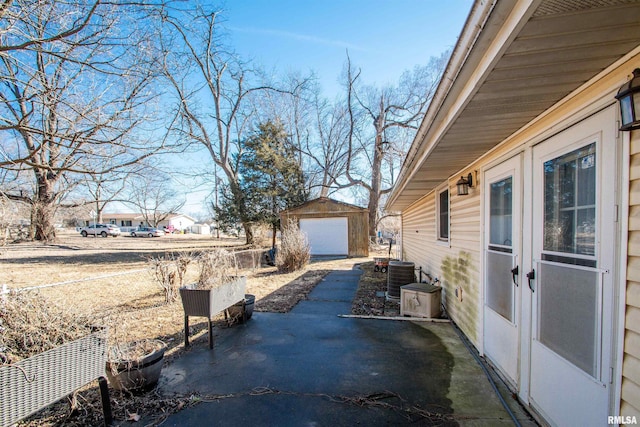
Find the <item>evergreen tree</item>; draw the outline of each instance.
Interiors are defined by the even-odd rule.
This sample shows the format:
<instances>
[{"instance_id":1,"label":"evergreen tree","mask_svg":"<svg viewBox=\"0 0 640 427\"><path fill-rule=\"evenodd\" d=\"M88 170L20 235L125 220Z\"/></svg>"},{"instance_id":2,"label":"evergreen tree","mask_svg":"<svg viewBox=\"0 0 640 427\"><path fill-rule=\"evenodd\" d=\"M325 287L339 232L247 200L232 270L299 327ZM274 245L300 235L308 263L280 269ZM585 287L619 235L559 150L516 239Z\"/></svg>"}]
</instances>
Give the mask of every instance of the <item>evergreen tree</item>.
<instances>
[{"instance_id":1,"label":"evergreen tree","mask_svg":"<svg viewBox=\"0 0 640 427\"><path fill-rule=\"evenodd\" d=\"M295 150L282 124L278 122L269 121L258 126L258 130L243 143L243 151L238 161L239 183L242 194L239 205L234 201L239 199L230 197L228 188L222 195L222 203L216 211L218 218L228 225L235 220L239 222L269 225L273 231L273 245L275 245L275 235L280 225L279 213L285 209L296 206L306 201L308 197L305 185L305 178Z\"/></svg>"}]
</instances>

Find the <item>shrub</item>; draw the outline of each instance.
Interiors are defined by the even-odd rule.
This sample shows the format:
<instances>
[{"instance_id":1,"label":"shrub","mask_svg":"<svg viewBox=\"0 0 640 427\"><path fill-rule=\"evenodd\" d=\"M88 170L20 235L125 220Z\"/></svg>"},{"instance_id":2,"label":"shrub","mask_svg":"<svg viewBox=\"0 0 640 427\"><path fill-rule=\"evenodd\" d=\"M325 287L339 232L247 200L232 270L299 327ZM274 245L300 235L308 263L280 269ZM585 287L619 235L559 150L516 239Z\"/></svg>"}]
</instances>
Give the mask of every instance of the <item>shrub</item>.
<instances>
[{"instance_id":1,"label":"shrub","mask_svg":"<svg viewBox=\"0 0 640 427\"><path fill-rule=\"evenodd\" d=\"M76 312L70 308L57 305L48 300L37 292L12 292L7 295L0 295L0 365L10 364L54 348L63 344L85 336L90 332L90 327L98 324L96 320Z\"/></svg>"},{"instance_id":2,"label":"shrub","mask_svg":"<svg viewBox=\"0 0 640 427\"><path fill-rule=\"evenodd\" d=\"M151 258L149 262L153 270L154 277L163 290L165 297L165 302L170 303L177 299L179 287L183 286L186 272L188 267L192 260L190 256L183 254L177 256L171 255L164 258Z\"/></svg>"},{"instance_id":3,"label":"shrub","mask_svg":"<svg viewBox=\"0 0 640 427\"><path fill-rule=\"evenodd\" d=\"M271 247L272 243L272 231L271 227L268 227L264 225L260 225L253 227L254 246L260 248Z\"/></svg>"},{"instance_id":4,"label":"shrub","mask_svg":"<svg viewBox=\"0 0 640 427\"><path fill-rule=\"evenodd\" d=\"M300 230L296 221L290 219L287 225L283 230L281 234L281 244L276 255L276 266L279 272L292 272L301 269L308 264L310 257L310 247L305 234Z\"/></svg>"},{"instance_id":5,"label":"shrub","mask_svg":"<svg viewBox=\"0 0 640 427\"><path fill-rule=\"evenodd\" d=\"M229 282L237 275L237 269L235 265L235 258L227 251L223 249L213 249L215 250L205 252L198 257L199 275L197 283L197 289L212 289Z\"/></svg>"}]
</instances>

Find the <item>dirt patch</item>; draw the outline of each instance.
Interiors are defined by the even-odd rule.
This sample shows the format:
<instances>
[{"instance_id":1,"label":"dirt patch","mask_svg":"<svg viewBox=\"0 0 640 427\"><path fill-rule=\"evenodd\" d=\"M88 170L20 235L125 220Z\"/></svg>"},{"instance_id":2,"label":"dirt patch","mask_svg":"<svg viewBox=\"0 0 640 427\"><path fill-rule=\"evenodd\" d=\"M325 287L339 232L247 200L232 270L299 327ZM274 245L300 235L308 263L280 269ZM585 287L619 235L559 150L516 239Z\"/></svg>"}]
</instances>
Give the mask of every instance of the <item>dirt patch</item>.
<instances>
[{"instance_id":1,"label":"dirt patch","mask_svg":"<svg viewBox=\"0 0 640 427\"><path fill-rule=\"evenodd\" d=\"M299 302L306 299L308 295L325 275L332 270L318 269L320 270L309 270L292 280L287 284L277 289L260 299L256 304L255 310L261 312L269 312L284 313L288 312Z\"/></svg>"},{"instance_id":2,"label":"dirt patch","mask_svg":"<svg viewBox=\"0 0 640 427\"><path fill-rule=\"evenodd\" d=\"M362 264L360 266L363 271L352 305L352 314L357 315L384 316L399 316L399 303L387 300L386 296L387 286L387 274L374 270L375 263L371 261Z\"/></svg>"}]
</instances>

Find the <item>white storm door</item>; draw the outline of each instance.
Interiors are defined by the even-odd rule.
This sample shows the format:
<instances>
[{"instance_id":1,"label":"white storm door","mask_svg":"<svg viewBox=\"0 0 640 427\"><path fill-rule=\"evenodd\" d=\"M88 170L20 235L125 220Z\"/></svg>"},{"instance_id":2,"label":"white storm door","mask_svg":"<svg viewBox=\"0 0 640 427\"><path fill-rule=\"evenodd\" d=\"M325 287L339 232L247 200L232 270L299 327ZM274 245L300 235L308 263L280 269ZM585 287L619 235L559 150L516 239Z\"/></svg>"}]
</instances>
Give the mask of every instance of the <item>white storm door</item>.
<instances>
[{"instance_id":1,"label":"white storm door","mask_svg":"<svg viewBox=\"0 0 640 427\"><path fill-rule=\"evenodd\" d=\"M530 402L551 425L606 425L610 410L609 403L612 372L611 356L613 323L613 268L616 250L615 239L616 234L615 211L616 142L614 132L615 114L611 107L535 147L533 153L533 209L532 270L523 280L526 292L531 292L532 316Z\"/></svg>"},{"instance_id":2,"label":"white storm door","mask_svg":"<svg viewBox=\"0 0 640 427\"><path fill-rule=\"evenodd\" d=\"M311 255L348 255L348 218L344 217L333 217L331 218L309 218L300 220L300 230L306 234L310 247Z\"/></svg>"},{"instance_id":3,"label":"white storm door","mask_svg":"<svg viewBox=\"0 0 640 427\"><path fill-rule=\"evenodd\" d=\"M484 353L508 378L514 386L518 384L519 353L520 283L519 267L521 222L521 156L518 155L487 171L484 177L484 215L485 221L484 256Z\"/></svg>"}]
</instances>

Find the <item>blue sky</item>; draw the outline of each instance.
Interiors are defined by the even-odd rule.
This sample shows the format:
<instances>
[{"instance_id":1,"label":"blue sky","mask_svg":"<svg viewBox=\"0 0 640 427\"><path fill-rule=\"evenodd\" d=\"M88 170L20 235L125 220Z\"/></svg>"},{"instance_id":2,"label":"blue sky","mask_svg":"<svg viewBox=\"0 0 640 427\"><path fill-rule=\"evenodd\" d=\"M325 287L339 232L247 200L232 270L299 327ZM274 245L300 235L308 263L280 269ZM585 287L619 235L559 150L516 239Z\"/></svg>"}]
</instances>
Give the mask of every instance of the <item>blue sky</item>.
<instances>
[{"instance_id":1,"label":"blue sky","mask_svg":"<svg viewBox=\"0 0 640 427\"><path fill-rule=\"evenodd\" d=\"M354 65L361 68L364 82L381 86L387 83L395 83L403 71L420 64L427 64L431 56L437 56L455 44L472 5L472 0L318 0L314 1L296 0L265 1L261 0L228 0L223 6L222 20L230 36L229 42L243 57L252 59L268 70L280 72L294 71L307 72L312 70L317 74L325 94L331 98L339 89L338 80L346 59L347 48Z\"/></svg>"},{"instance_id":2,"label":"blue sky","mask_svg":"<svg viewBox=\"0 0 640 427\"><path fill-rule=\"evenodd\" d=\"M338 80L346 60L347 49L353 64L362 70L361 78L363 83L381 86L397 83L402 72L418 65L426 65L432 56L437 56L455 45L471 8L472 0L280 0L227 0L222 5L222 13L219 18L228 35L227 43L244 59L250 59L266 70L280 75L287 72L315 73L321 85L325 97L334 98L341 90ZM207 211L203 203L208 191L194 188L192 193L186 194L187 202L182 211L193 216Z\"/></svg>"}]
</instances>

